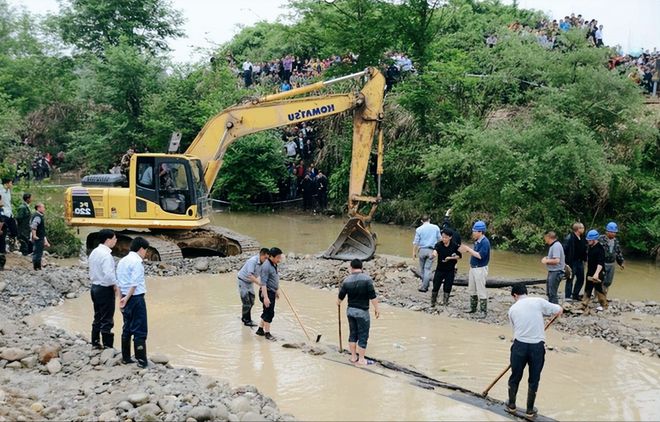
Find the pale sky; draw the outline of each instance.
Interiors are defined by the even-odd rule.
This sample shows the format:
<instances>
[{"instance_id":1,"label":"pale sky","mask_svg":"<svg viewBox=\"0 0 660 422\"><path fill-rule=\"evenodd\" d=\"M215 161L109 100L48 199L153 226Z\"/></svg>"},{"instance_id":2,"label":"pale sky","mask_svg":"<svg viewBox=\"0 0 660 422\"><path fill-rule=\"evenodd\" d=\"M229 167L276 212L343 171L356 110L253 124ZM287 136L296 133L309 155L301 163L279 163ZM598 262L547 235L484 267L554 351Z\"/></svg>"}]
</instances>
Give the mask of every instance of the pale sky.
<instances>
[{"instance_id":1,"label":"pale sky","mask_svg":"<svg viewBox=\"0 0 660 422\"><path fill-rule=\"evenodd\" d=\"M238 32L238 25L251 25L260 20L274 21L287 10L281 7L289 2L286 0L252 0L248 1L234 0L230 1L188 0L172 0L173 7L182 11L186 21L184 25L186 36L169 42L174 60L178 62L186 62L208 57L198 49L206 50L227 41ZM660 48L660 0L518 0L519 7L536 9L548 13L551 17L559 19L572 13L580 14L589 19L595 18L604 26L604 42L608 45L621 45L626 52L656 47ZM32 12L41 14L58 11L57 0L8 0L12 7L22 5ZM342 0L336 0L339 6Z\"/></svg>"}]
</instances>

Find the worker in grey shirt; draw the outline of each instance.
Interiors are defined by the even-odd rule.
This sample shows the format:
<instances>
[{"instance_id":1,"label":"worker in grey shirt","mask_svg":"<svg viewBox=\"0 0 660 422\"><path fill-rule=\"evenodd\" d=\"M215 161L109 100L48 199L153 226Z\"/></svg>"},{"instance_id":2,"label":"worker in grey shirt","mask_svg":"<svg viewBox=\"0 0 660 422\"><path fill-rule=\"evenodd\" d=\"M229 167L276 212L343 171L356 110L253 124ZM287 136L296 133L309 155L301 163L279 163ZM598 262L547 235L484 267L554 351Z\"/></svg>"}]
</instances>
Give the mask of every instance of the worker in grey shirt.
<instances>
[{"instance_id":1,"label":"worker in grey shirt","mask_svg":"<svg viewBox=\"0 0 660 422\"><path fill-rule=\"evenodd\" d=\"M90 289L94 312L91 337L92 347L96 349L113 348L114 344L114 336L113 332L115 305L120 298L120 293L117 285L115 263L112 253L112 249L116 244L117 238L113 230L107 229L101 229L98 234L99 244L91 253L88 259L89 275L91 283Z\"/></svg>"},{"instance_id":2,"label":"worker in grey shirt","mask_svg":"<svg viewBox=\"0 0 660 422\"><path fill-rule=\"evenodd\" d=\"M255 295L253 285L260 286L260 272L262 263L268 258L269 249L263 247L258 254L248 259L239 271L237 276L239 292L242 304L242 321L245 326L252 327L256 326L251 317L251 310L254 304Z\"/></svg>"},{"instance_id":3,"label":"worker in grey shirt","mask_svg":"<svg viewBox=\"0 0 660 422\"><path fill-rule=\"evenodd\" d=\"M419 257L420 275L422 279L422 283L418 291L423 292L427 292L433 275L432 268L434 259L433 252L436 243L440 241L440 228L436 225L431 223L429 215L425 215L421 218L423 224L416 229L413 244L413 258Z\"/></svg>"},{"instance_id":4,"label":"worker in grey shirt","mask_svg":"<svg viewBox=\"0 0 660 422\"><path fill-rule=\"evenodd\" d=\"M552 303L558 304L558 289L562 278L564 274L565 262L565 256L563 248L554 231L549 231L545 233L544 238L545 242L550 246L549 251L547 256L542 258L541 262L546 265L548 273L547 278L546 289L549 301Z\"/></svg>"},{"instance_id":5,"label":"worker in grey shirt","mask_svg":"<svg viewBox=\"0 0 660 422\"><path fill-rule=\"evenodd\" d=\"M279 277L277 265L281 262L283 255L282 250L276 247L272 247L269 251L268 259L261 265L260 276L260 283L259 298L263 305L263 310L259 327L256 332L257 335L262 336L269 340L275 339L270 332L270 326L274 317L275 311L275 303L279 296Z\"/></svg>"},{"instance_id":6,"label":"worker in grey shirt","mask_svg":"<svg viewBox=\"0 0 660 422\"><path fill-rule=\"evenodd\" d=\"M526 415L531 418L536 416L537 410L534 406L536 395L539 385L541 372L544 366L545 348L545 337L544 316L561 315L563 310L559 305L551 303L540 297L527 297L527 287L522 283L517 283L512 288L511 294L515 301L509 310L508 315L514 334L514 339L511 349L510 360L512 372L508 382L508 391L509 399L505 407L507 411L512 413L516 411L516 397L519 384L522 378L525 366L529 366L528 390Z\"/></svg>"}]
</instances>

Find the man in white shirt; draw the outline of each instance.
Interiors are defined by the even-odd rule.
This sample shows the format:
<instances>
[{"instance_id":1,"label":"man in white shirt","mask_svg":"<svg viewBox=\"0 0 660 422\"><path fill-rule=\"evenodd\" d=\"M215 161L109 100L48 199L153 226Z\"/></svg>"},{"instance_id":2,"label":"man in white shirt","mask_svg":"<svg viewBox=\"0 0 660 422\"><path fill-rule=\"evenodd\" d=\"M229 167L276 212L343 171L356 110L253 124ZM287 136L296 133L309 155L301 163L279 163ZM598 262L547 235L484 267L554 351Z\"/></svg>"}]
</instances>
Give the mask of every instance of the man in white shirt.
<instances>
[{"instance_id":1,"label":"man in white shirt","mask_svg":"<svg viewBox=\"0 0 660 422\"><path fill-rule=\"evenodd\" d=\"M512 373L508 381L508 391L509 399L504 409L513 414L516 410L516 398L518 387L523 375L524 367L528 366L529 375L528 382L528 392L526 412L527 417L534 418L538 412L534 404L544 363L545 351L545 330L543 317L553 315L558 316L562 314L563 310L559 305L551 303L540 297L528 297L526 286L521 283L513 285L511 293L515 301L509 310L508 315L514 334L514 340L511 350L510 360Z\"/></svg>"},{"instance_id":2,"label":"man in white shirt","mask_svg":"<svg viewBox=\"0 0 660 422\"><path fill-rule=\"evenodd\" d=\"M91 282L91 295L94 311L94 319L92 325L91 343L94 349L112 348L114 344L114 335L112 331L114 324L115 300L119 295L119 291L116 285L115 262L112 256L112 249L118 240L113 230L103 228L98 235L100 242L98 246L93 250L88 259L89 275Z\"/></svg>"},{"instance_id":3,"label":"man in white shirt","mask_svg":"<svg viewBox=\"0 0 660 422\"><path fill-rule=\"evenodd\" d=\"M143 262L150 242L139 236L132 240L129 254L119 261L116 272L117 278L117 285L121 294L120 307L123 317L122 340L122 362L126 364L135 362L131 359L131 349L130 344L132 336L134 341L135 357L140 368L146 368L148 364L146 350L146 341L148 332L146 303L144 298L146 290Z\"/></svg>"},{"instance_id":4,"label":"man in white shirt","mask_svg":"<svg viewBox=\"0 0 660 422\"><path fill-rule=\"evenodd\" d=\"M415 236L413 242L413 258L419 258L419 267L420 275L422 279L422 283L418 291L423 292L427 292L429 287L430 281L432 277L432 267L434 259L433 255L433 251L436 244L440 239L440 228L436 225L431 223L429 215L424 215L421 220L423 224L417 228L415 232Z\"/></svg>"},{"instance_id":5,"label":"man in white shirt","mask_svg":"<svg viewBox=\"0 0 660 422\"><path fill-rule=\"evenodd\" d=\"M252 83L252 75L253 67L252 63L248 60L247 60L242 64L243 76L246 88L250 86Z\"/></svg>"}]
</instances>

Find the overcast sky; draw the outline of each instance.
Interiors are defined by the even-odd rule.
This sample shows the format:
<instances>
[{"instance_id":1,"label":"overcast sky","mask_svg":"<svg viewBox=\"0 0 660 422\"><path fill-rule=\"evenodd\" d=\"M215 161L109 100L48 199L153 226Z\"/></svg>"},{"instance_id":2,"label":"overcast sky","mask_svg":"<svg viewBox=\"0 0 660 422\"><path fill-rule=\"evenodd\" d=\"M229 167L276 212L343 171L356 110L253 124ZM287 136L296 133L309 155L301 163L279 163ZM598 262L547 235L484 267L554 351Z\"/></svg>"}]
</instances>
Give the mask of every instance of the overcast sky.
<instances>
[{"instance_id":1,"label":"overcast sky","mask_svg":"<svg viewBox=\"0 0 660 422\"><path fill-rule=\"evenodd\" d=\"M238 30L238 25L250 25L261 20L274 21L287 10L281 7L289 2L285 0L216 1L202 0L172 0L173 6L182 11L186 20L184 27L186 34L184 38L173 40L169 43L173 50L172 56L176 61L183 62L199 59L201 55L198 49L207 49L229 40ZM581 14L587 19L596 18L604 27L604 42L609 45L621 45L626 52L646 48L660 47L660 0L517 0L520 7L541 10L558 19L571 13ZM24 5L28 10L38 13L58 12L57 0L8 0L12 6ZM341 0L336 0L339 5Z\"/></svg>"}]
</instances>

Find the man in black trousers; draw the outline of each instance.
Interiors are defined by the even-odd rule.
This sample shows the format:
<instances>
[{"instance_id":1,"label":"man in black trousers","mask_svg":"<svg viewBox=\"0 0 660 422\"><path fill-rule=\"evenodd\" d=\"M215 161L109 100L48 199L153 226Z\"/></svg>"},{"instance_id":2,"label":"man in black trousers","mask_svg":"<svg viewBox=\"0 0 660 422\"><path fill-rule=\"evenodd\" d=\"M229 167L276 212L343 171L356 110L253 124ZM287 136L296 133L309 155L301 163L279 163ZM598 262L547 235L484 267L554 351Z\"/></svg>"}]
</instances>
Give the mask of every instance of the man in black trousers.
<instances>
[{"instance_id":1,"label":"man in black trousers","mask_svg":"<svg viewBox=\"0 0 660 422\"><path fill-rule=\"evenodd\" d=\"M563 310L559 305L553 304L542 298L527 296L527 289L525 285L517 282L512 288L511 294L515 301L509 310L508 314L514 333L514 340L511 350L510 360L512 372L508 382L508 391L509 399L504 409L511 413L516 413L516 394L526 365L529 371L526 416L533 419L538 412L534 405L539 385L541 372L544 366L545 350L545 335L544 316L561 315Z\"/></svg>"},{"instance_id":2,"label":"man in black trousers","mask_svg":"<svg viewBox=\"0 0 660 422\"><path fill-rule=\"evenodd\" d=\"M91 253L88 259L89 275L91 282L91 294L94 310L94 317L91 337L92 347L96 349L110 348L114 347L114 335L112 331L114 324L114 316L116 299L119 295L119 291L116 285L115 262L112 256L112 249L118 240L113 230L103 228L99 233L100 243Z\"/></svg>"}]
</instances>

